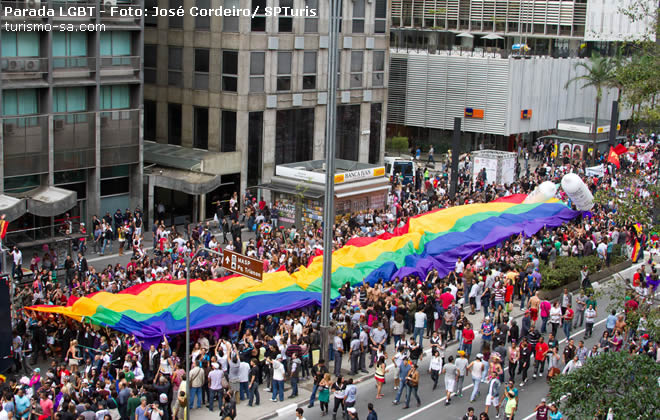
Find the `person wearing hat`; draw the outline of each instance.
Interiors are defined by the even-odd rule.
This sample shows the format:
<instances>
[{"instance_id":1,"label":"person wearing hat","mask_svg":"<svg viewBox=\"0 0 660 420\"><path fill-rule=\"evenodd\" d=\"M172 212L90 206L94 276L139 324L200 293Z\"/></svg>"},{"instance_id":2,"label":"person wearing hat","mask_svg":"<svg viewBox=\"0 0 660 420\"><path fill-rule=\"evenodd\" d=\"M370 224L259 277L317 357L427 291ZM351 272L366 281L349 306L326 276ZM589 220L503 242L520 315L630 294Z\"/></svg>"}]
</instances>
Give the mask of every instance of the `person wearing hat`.
<instances>
[{"instance_id":1,"label":"person wearing hat","mask_svg":"<svg viewBox=\"0 0 660 420\"><path fill-rule=\"evenodd\" d=\"M216 397L220 405L222 402L222 397L223 391L222 380L224 376L224 372L220 369L220 365L216 362L212 362L212 369L208 375L209 399L209 403L208 407L210 411L213 411L214 404Z\"/></svg>"},{"instance_id":2,"label":"person wearing hat","mask_svg":"<svg viewBox=\"0 0 660 420\"><path fill-rule=\"evenodd\" d=\"M513 389L508 391L506 395L507 397L504 410L505 414L505 420L514 420L514 416L517 409L518 403L518 399L516 394ZM513 384L510 385L513 386Z\"/></svg>"},{"instance_id":3,"label":"person wearing hat","mask_svg":"<svg viewBox=\"0 0 660 420\"><path fill-rule=\"evenodd\" d=\"M466 356L466 352L460 349L457 353L459 357L456 359L455 363L457 370L457 374L458 374L456 387L457 397L463 397L462 390L465 376L467 372L467 367L469 362Z\"/></svg>"},{"instance_id":4,"label":"person wearing hat","mask_svg":"<svg viewBox=\"0 0 660 420\"><path fill-rule=\"evenodd\" d=\"M483 353L478 353L475 360L470 363L467 367L467 370L470 370L473 384L473 390L470 398L470 402L474 402L477 396L480 394L479 387L481 383L481 379L485 369L485 365L483 361Z\"/></svg>"},{"instance_id":5,"label":"person wearing hat","mask_svg":"<svg viewBox=\"0 0 660 420\"><path fill-rule=\"evenodd\" d=\"M357 409L354 407L349 407L347 410L348 418L351 419L359 420Z\"/></svg>"},{"instance_id":6,"label":"person wearing hat","mask_svg":"<svg viewBox=\"0 0 660 420\"><path fill-rule=\"evenodd\" d=\"M163 399L162 397L164 396L165 403L163 404L166 405L167 403L167 397L165 394L161 394L158 400L156 400L148 407L146 412L145 417L151 420L161 420L164 415L164 411L161 407L161 403L160 403Z\"/></svg>"},{"instance_id":7,"label":"person wearing hat","mask_svg":"<svg viewBox=\"0 0 660 420\"><path fill-rule=\"evenodd\" d=\"M548 419L549 413L549 408L546 403L546 398L542 398L540 403L533 409L536 413L536 418L539 419Z\"/></svg>"}]
</instances>

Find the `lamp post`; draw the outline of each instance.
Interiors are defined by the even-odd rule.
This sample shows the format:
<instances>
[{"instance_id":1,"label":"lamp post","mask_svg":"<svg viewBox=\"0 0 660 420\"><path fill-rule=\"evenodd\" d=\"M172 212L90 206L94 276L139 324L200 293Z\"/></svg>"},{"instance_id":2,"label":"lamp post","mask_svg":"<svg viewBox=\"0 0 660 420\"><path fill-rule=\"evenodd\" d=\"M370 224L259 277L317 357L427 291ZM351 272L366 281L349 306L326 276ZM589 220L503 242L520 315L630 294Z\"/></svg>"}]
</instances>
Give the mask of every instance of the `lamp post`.
<instances>
[{"instance_id":1,"label":"lamp post","mask_svg":"<svg viewBox=\"0 0 660 420\"><path fill-rule=\"evenodd\" d=\"M190 265L187 267L186 274L186 332L185 347L186 360L185 364L186 378L186 397L188 400L188 407L185 407L186 411L190 409L190 366L191 361L190 358L190 294L191 268L192 264L199 254L203 251L221 256L222 258L223 253L203 247L201 247L193 254Z\"/></svg>"},{"instance_id":2,"label":"lamp post","mask_svg":"<svg viewBox=\"0 0 660 420\"><path fill-rule=\"evenodd\" d=\"M334 188L336 137L336 94L338 74L338 45L339 19L341 15L341 0L330 0L331 8L329 35L328 62L328 93L326 113L325 150L325 189L323 223L323 259L322 292L320 329L321 335L321 354L324 359L328 359L327 354L329 347L329 318L330 310L333 238L334 214Z\"/></svg>"}]
</instances>

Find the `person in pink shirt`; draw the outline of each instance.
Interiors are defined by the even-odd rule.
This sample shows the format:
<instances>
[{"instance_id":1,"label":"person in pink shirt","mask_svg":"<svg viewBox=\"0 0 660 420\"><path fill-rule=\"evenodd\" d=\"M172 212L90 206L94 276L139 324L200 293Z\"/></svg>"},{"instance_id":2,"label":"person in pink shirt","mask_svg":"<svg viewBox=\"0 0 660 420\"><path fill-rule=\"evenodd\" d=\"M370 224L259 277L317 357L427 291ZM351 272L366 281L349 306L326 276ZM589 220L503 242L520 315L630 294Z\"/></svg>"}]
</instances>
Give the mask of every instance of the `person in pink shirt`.
<instances>
[{"instance_id":1,"label":"person in pink shirt","mask_svg":"<svg viewBox=\"0 0 660 420\"><path fill-rule=\"evenodd\" d=\"M541 334L545 334L546 332L546 326L549 318L550 310L552 306L550 302L546 300L543 300L540 304L540 313L542 320Z\"/></svg>"},{"instance_id":2,"label":"person in pink shirt","mask_svg":"<svg viewBox=\"0 0 660 420\"><path fill-rule=\"evenodd\" d=\"M44 392L42 392L41 395L40 404L41 408L44 418L49 418L52 416L53 412L53 401L47 397L49 396Z\"/></svg>"}]
</instances>

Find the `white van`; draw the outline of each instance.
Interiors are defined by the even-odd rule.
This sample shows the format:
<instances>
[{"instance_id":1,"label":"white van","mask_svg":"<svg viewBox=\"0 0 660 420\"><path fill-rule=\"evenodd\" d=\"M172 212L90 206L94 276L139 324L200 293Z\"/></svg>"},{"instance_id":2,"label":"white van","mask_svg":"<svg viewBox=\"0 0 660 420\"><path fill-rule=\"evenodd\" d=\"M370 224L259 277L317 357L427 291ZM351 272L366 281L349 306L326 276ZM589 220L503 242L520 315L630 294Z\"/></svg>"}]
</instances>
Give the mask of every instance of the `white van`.
<instances>
[{"instance_id":1,"label":"white van","mask_svg":"<svg viewBox=\"0 0 660 420\"><path fill-rule=\"evenodd\" d=\"M402 184L406 185L410 183L414 183L415 176L416 172L416 168L414 163L412 159L406 159L398 157L384 157L385 171L390 178L391 181L395 175L403 174L403 180Z\"/></svg>"}]
</instances>

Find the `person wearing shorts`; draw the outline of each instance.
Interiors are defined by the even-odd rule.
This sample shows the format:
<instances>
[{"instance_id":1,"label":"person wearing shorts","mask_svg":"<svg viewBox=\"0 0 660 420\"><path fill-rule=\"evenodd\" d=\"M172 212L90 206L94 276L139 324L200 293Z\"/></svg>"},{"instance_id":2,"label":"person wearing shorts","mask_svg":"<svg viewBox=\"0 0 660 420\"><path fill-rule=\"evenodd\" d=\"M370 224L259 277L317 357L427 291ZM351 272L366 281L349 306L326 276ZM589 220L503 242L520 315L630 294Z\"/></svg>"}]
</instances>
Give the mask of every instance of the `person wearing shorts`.
<instances>
[{"instance_id":1,"label":"person wearing shorts","mask_svg":"<svg viewBox=\"0 0 660 420\"><path fill-rule=\"evenodd\" d=\"M494 377L489 381L488 392L486 398L486 402L485 413L488 414L489 407L495 407L498 418L499 416L499 398L501 383L498 377Z\"/></svg>"}]
</instances>

